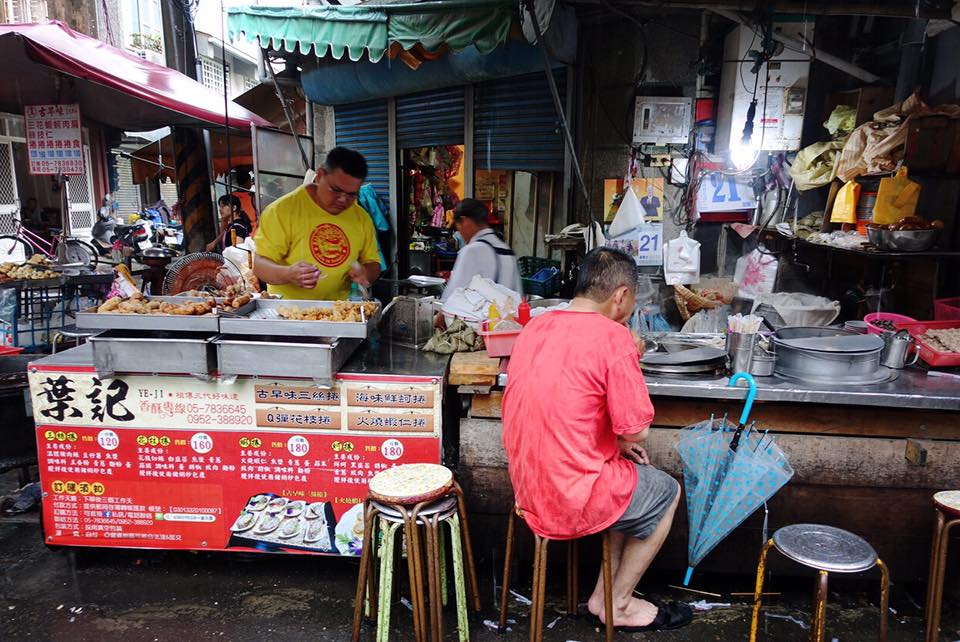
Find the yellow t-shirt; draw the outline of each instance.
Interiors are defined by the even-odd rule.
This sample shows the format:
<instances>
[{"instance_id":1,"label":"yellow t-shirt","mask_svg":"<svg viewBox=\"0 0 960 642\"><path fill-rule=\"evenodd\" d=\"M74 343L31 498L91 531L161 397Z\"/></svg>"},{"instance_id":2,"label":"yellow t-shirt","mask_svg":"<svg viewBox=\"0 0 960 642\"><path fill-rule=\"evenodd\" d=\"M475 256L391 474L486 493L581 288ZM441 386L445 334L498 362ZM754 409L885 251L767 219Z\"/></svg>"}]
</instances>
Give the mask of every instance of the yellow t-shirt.
<instances>
[{"instance_id":1,"label":"yellow t-shirt","mask_svg":"<svg viewBox=\"0 0 960 642\"><path fill-rule=\"evenodd\" d=\"M292 285L269 285L268 292L294 300L343 300L348 298L350 291L349 270L356 260L362 264L379 262L375 228L369 215L356 202L337 215L330 214L313 200L305 187L301 186L268 206L261 215L255 237L256 253L281 265L291 265L302 260L317 265L323 274L314 289L306 289Z\"/></svg>"}]
</instances>

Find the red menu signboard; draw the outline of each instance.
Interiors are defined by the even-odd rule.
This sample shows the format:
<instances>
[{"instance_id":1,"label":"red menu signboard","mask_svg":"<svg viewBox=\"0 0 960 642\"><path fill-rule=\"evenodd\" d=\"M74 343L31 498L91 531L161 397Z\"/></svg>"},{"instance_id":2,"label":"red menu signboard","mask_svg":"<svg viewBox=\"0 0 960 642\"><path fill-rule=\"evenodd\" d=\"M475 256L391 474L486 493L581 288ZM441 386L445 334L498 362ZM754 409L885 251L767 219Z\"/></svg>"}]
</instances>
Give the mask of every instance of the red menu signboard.
<instances>
[{"instance_id":1,"label":"red menu signboard","mask_svg":"<svg viewBox=\"0 0 960 642\"><path fill-rule=\"evenodd\" d=\"M79 104L54 104L50 105L27 105L24 109L30 175L53 175L57 174L80 175L85 172L80 119Z\"/></svg>"},{"instance_id":2,"label":"red menu signboard","mask_svg":"<svg viewBox=\"0 0 960 642\"><path fill-rule=\"evenodd\" d=\"M121 377L102 381L93 372L38 371L30 373L43 497L43 519L48 544L62 545L265 551L358 555L362 539L362 503L370 476L399 463L440 462L440 381L425 380L383 383L337 382L333 389L318 389L309 382L275 383L241 379L229 385L186 377ZM366 407L370 395L384 406ZM361 386L363 395L348 395Z\"/></svg>"}]
</instances>

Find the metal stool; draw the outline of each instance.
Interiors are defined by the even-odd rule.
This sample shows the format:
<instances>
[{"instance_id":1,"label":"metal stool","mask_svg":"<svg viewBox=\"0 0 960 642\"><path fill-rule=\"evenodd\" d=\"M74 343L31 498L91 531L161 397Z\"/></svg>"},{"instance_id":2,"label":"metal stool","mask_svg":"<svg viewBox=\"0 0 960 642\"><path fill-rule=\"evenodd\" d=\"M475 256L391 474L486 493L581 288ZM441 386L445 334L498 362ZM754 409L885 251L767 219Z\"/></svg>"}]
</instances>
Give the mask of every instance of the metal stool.
<instances>
[{"instance_id":1,"label":"metal stool","mask_svg":"<svg viewBox=\"0 0 960 642\"><path fill-rule=\"evenodd\" d=\"M852 533L835 527L813 524L795 524L778 529L763 547L760 557L757 571L753 613L751 623L750 642L756 642L767 555L771 547L775 547L785 557L819 571L816 587L814 612L810 627L810 641L823 642L825 633L826 605L829 573L859 573L878 566L881 572L880 626L879 641L887 641L889 589L890 581L888 568L867 541Z\"/></svg>"},{"instance_id":2,"label":"metal stool","mask_svg":"<svg viewBox=\"0 0 960 642\"><path fill-rule=\"evenodd\" d=\"M960 491L943 491L935 494L933 498L934 507L936 511L936 522L932 543L925 618L927 623L925 641L930 642L937 642L939 635L944 579L949 538L951 529L960 523Z\"/></svg>"},{"instance_id":3,"label":"metal stool","mask_svg":"<svg viewBox=\"0 0 960 642\"><path fill-rule=\"evenodd\" d=\"M531 529L534 539L534 558L530 632L530 642L540 642L542 637L548 546L551 540L540 536ZM499 632L505 631L507 623L507 607L508 603L516 516L523 519L523 512L515 503L508 518L505 559L500 601ZM605 631L607 642L612 642L614 634L612 588L612 577L610 557L610 540L608 531L602 531L602 566L604 589ZM578 539L568 540L567 563L567 615L578 615Z\"/></svg>"},{"instance_id":4,"label":"metal stool","mask_svg":"<svg viewBox=\"0 0 960 642\"><path fill-rule=\"evenodd\" d=\"M385 642L389 636L389 622L393 589L395 534L402 525L406 542L415 640L425 642L429 628L431 639L437 642L443 639L442 607L446 602L446 571L441 522L449 525L458 611L459 640L468 640L467 599L463 568L465 562L471 604L476 612L481 608L463 493L447 468L432 464L409 464L388 469L371 478L368 496L364 504L364 533L354 610L352 641L358 642L366 602L369 616L377 622L377 642ZM377 583L375 561L379 547L380 577ZM430 608L428 613L423 588L426 579Z\"/></svg>"},{"instance_id":5,"label":"metal stool","mask_svg":"<svg viewBox=\"0 0 960 642\"><path fill-rule=\"evenodd\" d=\"M90 330L80 329L75 325L66 325L56 331L53 336L51 350L52 354L56 354L58 343L64 338L74 340L77 347L88 338L98 333L98 330Z\"/></svg>"}]
</instances>

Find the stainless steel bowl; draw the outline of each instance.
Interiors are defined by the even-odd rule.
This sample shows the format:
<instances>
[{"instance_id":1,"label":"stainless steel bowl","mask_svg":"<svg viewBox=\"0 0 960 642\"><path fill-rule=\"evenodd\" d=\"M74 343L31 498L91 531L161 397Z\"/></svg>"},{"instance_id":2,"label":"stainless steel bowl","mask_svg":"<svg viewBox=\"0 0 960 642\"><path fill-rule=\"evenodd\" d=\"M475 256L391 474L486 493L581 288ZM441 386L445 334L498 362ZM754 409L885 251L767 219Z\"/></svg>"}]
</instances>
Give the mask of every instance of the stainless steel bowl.
<instances>
[{"instance_id":1,"label":"stainless steel bowl","mask_svg":"<svg viewBox=\"0 0 960 642\"><path fill-rule=\"evenodd\" d=\"M937 229L932 229L928 230L909 230L895 231L883 230L883 241L889 249L907 252L920 252L928 250L934 246L937 241L940 234L941 230Z\"/></svg>"},{"instance_id":2,"label":"stainless steel bowl","mask_svg":"<svg viewBox=\"0 0 960 642\"><path fill-rule=\"evenodd\" d=\"M565 303L569 303L569 299L559 299L561 298L546 299L528 300L531 309L537 308L552 307Z\"/></svg>"},{"instance_id":3,"label":"stainless steel bowl","mask_svg":"<svg viewBox=\"0 0 960 642\"><path fill-rule=\"evenodd\" d=\"M886 249L886 245L884 237L885 229L867 226L867 237L870 243L877 247L879 249Z\"/></svg>"}]
</instances>

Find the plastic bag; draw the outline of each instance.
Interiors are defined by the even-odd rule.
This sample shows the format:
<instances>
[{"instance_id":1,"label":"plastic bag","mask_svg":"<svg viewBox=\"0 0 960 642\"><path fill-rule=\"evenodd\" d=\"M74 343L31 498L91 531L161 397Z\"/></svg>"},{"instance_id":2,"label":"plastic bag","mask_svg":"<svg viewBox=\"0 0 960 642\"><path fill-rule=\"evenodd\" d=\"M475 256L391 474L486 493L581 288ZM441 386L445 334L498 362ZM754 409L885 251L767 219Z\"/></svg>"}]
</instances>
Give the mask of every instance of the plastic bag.
<instances>
[{"instance_id":1,"label":"plastic bag","mask_svg":"<svg viewBox=\"0 0 960 642\"><path fill-rule=\"evenodd\" d=\"M873 212L873 221L885 225L895 223L901 219L915 214L920 193L920 184L908 178L908 171L906 167L901 167L894 176L881 179Z\"/></svg>"},{"instance_id":2,"label":"plastic bag","mask_svg":"<svg viewBox=\"0 0 960 642\"><path fill-rule=\"evenodd\" d=\"M9 347L14 345L14 329L17 318L17 291L13 288L6 287L0 289L0 346Z\"/></svg>"},{"instance_id":3,"label":"plastic bag","mask_svg":"<svg viewBox=\"0 0 960 642\"><path fill-rule=\"evenodd\" d=\"M773 291L776 280L778 268L778 261L775 257L755 249L749 254L738 259L736 265L734 280L739 286L738 295L745 298L754 298L762 294L767 294Z\"/></svg>"},{"instance_id":4,"label":"plastic bag","mask_svg":"<svg viewBox=\"0 0 960 642\"><path fill-rule=\"evenodd\" d=\"M682 230L677 238L667 242L664 254L664 270L666 285L679 285L694 284L699 282L700 264L700 243L688 237L686 231Z\"/></svg>"},{"instance_id":5,"label":"plastic bag","mask_svg":"<svg viewBox=\"0 0 960 642\"><path fill-rule=\"evenodd\" d=\"M804 191L829 184L836 177L836 163L846 139L844 139L815 143L799 151L790 169L790 174L798 191Z\"/></svg>"},{"instance_id":6,"label":"plastic bag","mask_svg":"<svg viewBox=\"0 0 960 642\"><path fill-rule=\"evenodd\" d=\"M608 230L608 237L615 237L620 236L628 232L645 223L644 210L633 190L628 186L617 213Z\"/></svg>"},{"instance_id":7,"label":"plastic bag","mask_svg":"<svg viewBox=\"0 0 960 642\"><path fill-rule=\"evenodd\" d=\"M490 305L495 304L503 319L515 314L521 300L521 295L488 279L475 275L466 287L455 289L451 295L443 304L442 309L449 328L457 317L464 320L467 325L475 329L479 329L482 321L487 318Z\"/></svg>"},{"instance_id":8,"label":"plastic bag","mask_svg":"<svg viewBox=\"0 0 960 642\"><path fill-rule=\"evenodd\" d=\"M839 302L822 297L803 293L782 293L763 294L755 297L753 307L754 312L762 304L771 305L781 317L787 326L821 327L829 325L839 316L840 310Z\"/></svg>"},{"instance_id":9,"label":"plastic bag","mask_svg":"<svg viewBox=\"0 0 960 642\"><path fill-rule=\"evenodd\" d=\"M843 223L852 224L856 223L856 208L860 192L860 185L854 181L849 181L838 191L832 210L830 219L832 223Z\"/></svg>"}]
</instances>

